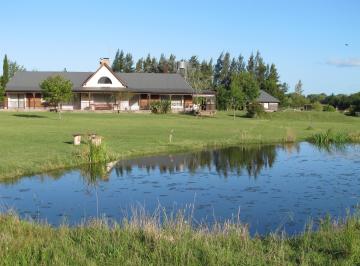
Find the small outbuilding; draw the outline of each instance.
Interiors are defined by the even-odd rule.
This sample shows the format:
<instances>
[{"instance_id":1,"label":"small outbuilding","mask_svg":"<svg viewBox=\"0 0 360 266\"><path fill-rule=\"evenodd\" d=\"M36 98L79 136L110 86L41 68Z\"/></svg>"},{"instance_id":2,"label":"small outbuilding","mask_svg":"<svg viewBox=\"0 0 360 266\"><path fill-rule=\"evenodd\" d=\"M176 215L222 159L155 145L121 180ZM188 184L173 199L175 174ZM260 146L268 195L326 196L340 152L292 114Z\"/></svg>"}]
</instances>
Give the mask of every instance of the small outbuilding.
<instances>
[{"instance_id":1,"label":"small outbuilding","mask_svg":"<svg viewBox=\"0 0 360 266\"><path fill-rule=\"evenodd\" d=\"M280 101L279 100L268 93L262 90L260 90L260 94L257 100L259 103L263 105L265 111L270 112L274 112L278 111Z\"/></svg>"}]
</instances>

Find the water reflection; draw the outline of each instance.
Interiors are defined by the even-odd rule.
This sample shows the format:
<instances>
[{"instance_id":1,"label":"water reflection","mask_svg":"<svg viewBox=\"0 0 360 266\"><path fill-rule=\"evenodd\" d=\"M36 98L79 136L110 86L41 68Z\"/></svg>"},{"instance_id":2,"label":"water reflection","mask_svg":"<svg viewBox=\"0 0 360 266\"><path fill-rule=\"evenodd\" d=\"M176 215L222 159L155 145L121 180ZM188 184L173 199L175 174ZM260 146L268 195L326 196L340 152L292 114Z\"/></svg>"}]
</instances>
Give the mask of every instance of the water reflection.
<instances>
[{"instance_id":1,"label":"water reflection","mask_svg":"<svg viewBox=\"0 0 360 266\"><path fill-rule=\"evenodd\" d=\"M161 174L172 173L182 171L187 171L193 174L202 169L210 169L214 167L216 171L220 176L227 177L232 174L242 175L245 171L250 177L257 178L264 168L271 168L275 162L278 148L283 149L290 153L300 151L299 144L287 144L285 145L251 145L236 147L231 147L214 150L208 150L186 154L168 155L152 157L148 157L132 160L124 160L117 163L114 167L117 176L122 176L131 173L133 167L145 170L149 173L154 170L159 169Z\"/></svg>"}]
</instances>

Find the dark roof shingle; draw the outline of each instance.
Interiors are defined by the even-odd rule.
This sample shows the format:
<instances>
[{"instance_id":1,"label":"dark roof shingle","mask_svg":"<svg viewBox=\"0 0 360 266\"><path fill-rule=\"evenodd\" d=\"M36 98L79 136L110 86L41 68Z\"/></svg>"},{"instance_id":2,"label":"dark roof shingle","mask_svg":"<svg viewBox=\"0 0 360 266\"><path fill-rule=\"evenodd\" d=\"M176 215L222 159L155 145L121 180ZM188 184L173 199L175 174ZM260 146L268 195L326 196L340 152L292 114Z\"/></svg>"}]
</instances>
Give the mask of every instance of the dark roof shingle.
<instances>
[{"instance_id":1,"label":"dark roof shingle","mask_svg":"<svg viewBox=\"0 0 360 266\"><path fill-rule=\"evenodd\" d=\"M177 74L147 73L115 73L120 79L125 81L127 86L127 90L132 92L163 93L182 93L191 94L194 92L192 88L181 75ZM9 82L6 87L6 91L41 91L39 84L44 80L50 76L59 75L69 80L73 83L74 87L73 86L74 91L81 91L84 81L91 76L94 72L32 72L25 71L21 72L17 72L13 78ZM108 90L110 91L114 91L114 87ZM96 90L96 88L92 88L92 90ZM120 91L125 90L119 88ZM85 92L88 89L84 89Z\"/></svg>"}]
</instances>

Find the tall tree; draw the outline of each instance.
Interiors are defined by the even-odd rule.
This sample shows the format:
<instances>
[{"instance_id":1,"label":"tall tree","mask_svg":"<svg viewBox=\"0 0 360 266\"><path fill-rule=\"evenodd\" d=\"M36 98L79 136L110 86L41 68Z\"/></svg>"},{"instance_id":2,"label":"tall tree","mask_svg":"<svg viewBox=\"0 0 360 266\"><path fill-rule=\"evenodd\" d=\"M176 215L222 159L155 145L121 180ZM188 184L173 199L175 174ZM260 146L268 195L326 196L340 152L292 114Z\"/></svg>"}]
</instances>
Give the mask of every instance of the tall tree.
<instances>
[{"instance_id":1,"label":"tall tree","mask_svg":"<svg viewBox=\"0 0 360 266\"><path fill-rule=\"evenodd\" d=\"M302 95L303 93L303 88L302 90L303 85L301 80L299 80L295 86L295 93L299 95Z\"/></svg>"},{"instance_id":2,"label":"tall tree","mask_svg":"<svg viewBox=\"0 0 360 266\"><path fill-rule=\"evenodd\" d=\"M245 72L246 70L246 66L244 61L244 57L240 54L238 57L237 62L237 71L238 73Z\"/></svg>"},{"instance_id":3,"label":"tall tree","mask_svg":"<svg viewBox=\"0 0 360 266\"><path fill-rule=\"evenodd\" d=\"M149 73L151 73L152 67L152 62L150 54L148 54L143 64L143 66L144 72Z\"/></svg>"},{"instance_id":4,"label":"tall tree","mask_svg":"<svg viewBox=\"0 0 360 266\"><path fill-rule=\"evenodd\" d=\"M151 60L151 69L150 67L151 71L149 72L154 73L158 73L158 62L156 58L154 56Z\"/></svg>"},{"instance_id":5,"label":"tall tree","mask_svg":"<svg viewBox=\"0 0 360 266\"><path fill-rule=\"evenodd\" d=\"M225 85L227 87L229 87L231 78L230 71L230 66L231 62L230 53L226 52L224 56L223 62L222 69L220 73L220 75L221 83Z\"/></svg>"},{"instance_id":6,"label":"tall tree","mask_svg":"<svg viewBox=\"0 0 360 266\"><path fill-rule=\"evenodd\" d=\"M125 57L124 52L122 49L120 52L118 49L114 59L112 67L113 71L118 72L122 72L124 71Z\"/></svg>"},{"instance_id":7,"label":"tall tree","mask_svg":"<svg viewBox=\"0 0 360 266\"><path fill-rule=\"evenodd\" d=\"M221 83L221 72L223 67L224 55L225 54L221 53L217 60L217 61L214 68L214 84L215 86L219 86Z\"/></svg>"},{"instance_id":8,"label":"tall tree","mask_svg":"<svg viewBox=\"0 0 360 266\"><path fill-rule=\"evenodd\" d=\"M8 59L6 53L3 60L3 75L1 80L1 84L4 89L10 78L9 73L9 64Z\"/></svg>"},{"instance_id":9,"label":"tall tree","mask_svg":"<svg viewBox=\"0 0 360 266\"><path fill-rule=\"evenodd\" d=\"M124 59L124 67L123 72L128 73L134 72L134 68L133 65L134 63L132 55L129 53L127 53Z\"/></svg>"},{"instance_id":10,"label":"tall tree","mask_svg":"<svg viewBox=\"0 0 360 266\"><path fill-rule=\"evenodd\" d=\"M141 73L139 72L144 72L143 65L143 58L140 58L137 62L136 64L135 71L136 72Z\"/></svg>"},{"instance_id":11,"label":"tall tree","mask_svg":"<svg viewBox=\"0 0 360 266\"><path fill-rule=\"evenodd\" d=\"M168 71L168 63L166 58L164 54L161 54L160 57L158 65L158 72L161 73L167 73Z\"/></svg>"},{"instance_id":12,"label":"tall tree","mask_svg":"<svg viewBox=\"0 0 360 266\"><path fill-rule=\"evenodd\" d=\"M257 51L255 58L255 75L256 79L259 84L261 89L263 89L266 76L267 68L261 55L259 51Z\"/></svg>"},{"instance_id":13,"label":"tall tree","mask_svg":"<svg viewBox=\"0 0 360 266\"><path fill-rule=\"evenodd\" d=\"M246 68L249 73L253 75L255 75L255 59L253 53L252 53L249 58L247 64Z\"/></svg>"},{"instance_id":14,"label":"tall tree","mask_svg":"<svg viewBox=\"0 0 360 266\"><path fill-rule=\"evenodd\" d=\"M230 104L233 110L233 118L235 121L235 111L243 107L245 102L245 97L241 82L241 76L238 74L233 74L232 78L231 76L230 93Z\"/></svg>"},{"instance_id":15,"label":"tall tree","mask_svg":"<svg viewBox=\"0 0 360 266\"><path fill-rule=\"evenodd\" d=\"M168 69L169 73L176 73L177 71L177 67L176 56L172 54L171 54L168 60Z\"/></svg>"},{"instance_id":16,"label":"tall tree","mask_svg":"<svg viewBox=\"0 0 360 266\"><path fill-rule=\"evenodd\" d=\"M56 107L59 114L59 119L61 119L61 104L63 103L67 103L71 101L73 96L72 91L72 89L73 85L71 81L65 79L61 76L59 75L55 75L57 76L51 76L44 80L40 85L40 86L42 90L44 100L48 102L50 104Z\"/></svg>"}]
</instances>

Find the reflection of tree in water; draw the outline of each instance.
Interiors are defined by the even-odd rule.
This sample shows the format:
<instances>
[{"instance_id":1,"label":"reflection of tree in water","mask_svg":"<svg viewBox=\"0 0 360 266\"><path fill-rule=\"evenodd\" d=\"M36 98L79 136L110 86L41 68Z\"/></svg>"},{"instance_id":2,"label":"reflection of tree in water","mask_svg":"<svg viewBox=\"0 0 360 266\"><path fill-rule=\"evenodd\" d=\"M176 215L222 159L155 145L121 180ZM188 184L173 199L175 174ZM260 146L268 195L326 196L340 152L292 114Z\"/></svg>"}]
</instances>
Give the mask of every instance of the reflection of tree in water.
<instances>
[{"instance_id":1,"label":"reflection of tree in water","mask_svg":"<svg viewBox=\"0 0 360 266\"><path fill-rule=\"evenodd\" d=\"M231 173L235 173L240 176L245 171L250 176L257 177L264 168L272 167L275 161L278 147L290 152L294 151L297 152L299 151L298 145L294 144L293 145L287 144L285 146L265 145L252 145L236 147L232 147L214 150L210 150L187 154L182 154L167 156L161 156L142 158L134 160L128 160L119 162L115 167L116 174L120 176L131 172L132 167L137 167L140 169L144 169L148 173L157 169L161 173L170 173L188 170L189 172L194 174L201 169L205 168L210 169L214 168L218 174L227 177Z\"/></svg>"},{"instance_id":2,"label":"reflection of tree in water","mask_svg":"<svg viewBox=\"0 0 360 266\"><path fill-rule=\"evenodd\" d=\"M80 169L80 173L85 182L90 186L95 186L97 185L99 181L108 181L109 179L109 173L107 170L107 165L105 164L87 164L89 165L85 165L81 168Z\"/></svg>"}]
</instances>

